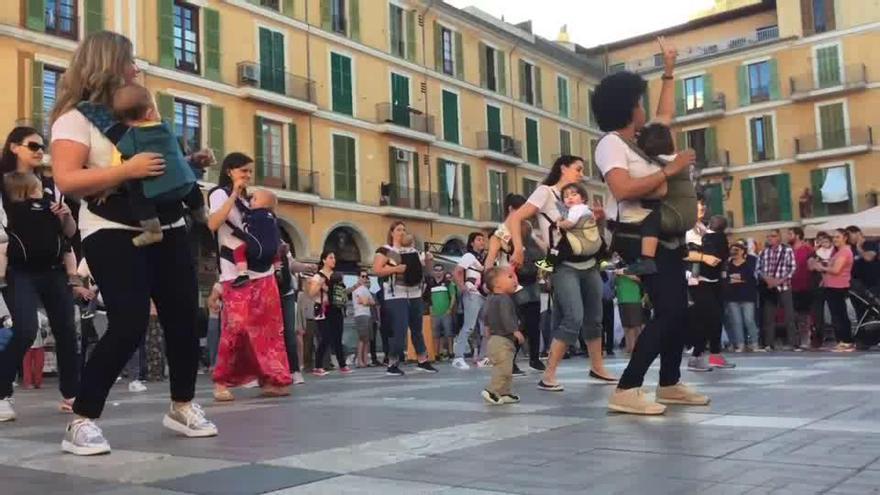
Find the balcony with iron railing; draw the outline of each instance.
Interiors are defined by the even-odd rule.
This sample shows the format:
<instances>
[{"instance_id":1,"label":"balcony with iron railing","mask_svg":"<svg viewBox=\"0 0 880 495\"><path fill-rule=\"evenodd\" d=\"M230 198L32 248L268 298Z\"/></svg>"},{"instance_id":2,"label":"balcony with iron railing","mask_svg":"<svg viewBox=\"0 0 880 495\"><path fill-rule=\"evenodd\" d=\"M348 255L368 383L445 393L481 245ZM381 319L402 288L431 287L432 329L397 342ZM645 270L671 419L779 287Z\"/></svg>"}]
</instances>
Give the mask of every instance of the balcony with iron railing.
<instances>
[{"instance_id":1,"label":"balcony with iron railing","mask_svg":"<svg viewBox=\"0 0 880 495\"><path fill-rule=\"evenodd\" d=\"M868 74L866 64L852 64L842 67L841 73L822 75L813 71L790 78L791 98L796 101L804 101L831 96L838 96L845 93L867 89L868 83Z\"/></svg>"},{"instance_id":2,"label":"balcony with iron railing","mask_svg":"<svg viewBox=\"0 0 880 495\"><path fill-rule=\"evenodd\" d=\"M244 96L269 103L278 104L295 109L310 112L318 110L315 101L315 86L314 81L274 68L265 66L259 63L246 61L237 64L237 83Z\"/></svg>"},{"instance_id":3,"label":"balcony with iron railing","mask_svg":"<svg viewBox=\"0 0 880 495\"><path fill-rule=\"evenodd\" d=\"M730 52L741 50L758 45L774 42L779 39L779 31L776 25L756 30L754 34L729 38L701 45L682 48L678 50L677 64L689 63L701 59L711 57ZM663 69L662 57L652 56L637 60L629 61L624 64L624 69L633 72L648 72Z\"/></svg>"},{"instance_id":4,"label":"balcony with iron railing","mask_svg":"<svg viewBox=\"0 0 880 495\"><path fill-rule=\"evenodd\" d=\"M806 135L795 138L795 160L807 160L836 157L869 152L874 144L873 131L870 126L845 129L834 129L821 132L816 134Z\"/></svg>"},{"instance_id":5,"label":"balcony with iron railing","mask_svg":"<svg viewBox=\"0 0 880 495\"><path fill-rule=\"evenodd\" d=\"M516 164L522 162L522 142L508 135L492 131L479 131L477 134L477 150L480 157Z\"/></svg>"},{"instance_id":6,"label":"balcony with iron railing","mask_svg":"<svg viewBox=\"0 0 880 495\"><path fill-rule=\"evenodd\" d=\"M490 222L502 222L505 218L503 206L503 201L493 202L490 201L486 202L480 202L478 213L476 220Z\"/></svg>"},{"instance_id":7,"label":"balcony with iron railing","mask_svg":"<svg viewBox=\"0 0 880 495\"><path fill-rule=\"evenodd\" d=\"M726 98L724 92L717 92L708 99L703 101L701 106L693 106L689 108L685 100L680 108L680 112L674 119L674 123L692 123L700 121L707 120L723 116L726 110Z\"/></svg>"},{"instance_id":8,"label":"balcony with iron railing","mask_svg":"<svg viewBox=\"0 0 880 495\"><path fill-rule=\"evenodd\" d=\"M269 187L284 191L318 196L319 193L318 172L302 169L291 168L287 173L265 175L257 178L255 182L259 186ZM276 171L284 170L284 164L275 164L263 163L264 170L271 171Z\"/></svg>"},{"instance_id":9,"label":"balcony with iron railing","mask_svg":"<svg viewBox=\"0 0 880 495\"><path fill-rule=\"evenodd\" d=\"M423 213L435 213L437 202L436 194L416 188L406 187L399 184L389 183L382 183L380 186L380 206L417 210Z\"/></svg>"},{"instance_id":10,"label":"balcony with iron railing","mask_svg":"<svg viewBox=\"0 0 880 495\"><path fill-rule=\"evenodd\" d=\"M376 120L381 126L383 132L429 142L436 140L434 133L435 127L435 120L433 115L427 115L417 109L404 105L398 105L388 102L383 102L376 105Z\"/></svg>"}]
</instances>

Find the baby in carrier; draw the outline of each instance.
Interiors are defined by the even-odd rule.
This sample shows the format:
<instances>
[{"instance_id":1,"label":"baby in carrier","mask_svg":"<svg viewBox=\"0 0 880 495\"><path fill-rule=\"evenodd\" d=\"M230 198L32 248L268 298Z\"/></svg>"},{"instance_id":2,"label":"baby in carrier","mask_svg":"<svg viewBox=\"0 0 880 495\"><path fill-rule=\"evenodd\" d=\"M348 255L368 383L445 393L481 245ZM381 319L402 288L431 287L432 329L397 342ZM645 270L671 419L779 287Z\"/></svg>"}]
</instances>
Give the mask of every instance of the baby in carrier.
<instances>
[{"instance_id":1,"label":"baby in carrier","mask_svg":"<svg viewBox=\"0 0 880 495\"><path fill-rule=\"evenodd\" d=\"M250 208L242 202L237 200L236 206L242 213L244 229L240 229L229 224L232 228L233 234L239 242L227 247L232 251L233 259L239 274L232 284L235 288L242 287L251 279L248 274L249 270L263 272L274 266L277 270L281 263L280 255L281 239L275 211L277 204L277 196L269 190L257 189L252 194L250 198Z\"/></svg>"},{"instance_id":2,"label":"baby in carrier","mask_svg":"<svg viewBox=\"0 0 880 495\"><path fill-rule=\"evenodd\" d=\"M45 196L40 179L34 174L14 171L4 175L3 184L7 201L6 205L8 241L0 244L0 288L7 286L6 275L8 264L12 260L27 266L44 267L59 261L63 263L71 285L82 285L77 273L76 258L68 239L63 234L60 220L51 210L51 199Z\"/></svg>"},{"instance_id":3,"label":"baby in carrier","mask_svg":"<svg viewBox=\"0 0 880 495\"><path fill-rule=\"evenodd\" d=\"M548 272L553 272L560 262L572 258L574 253L569 237L560 232L582 227L584 223L594 218L592 211L586 203L587 193L582 185L573 183L566 186L561 190L562 198L562 205L558 205L561 215L555 223L551 222L550 248L547 256L535 263L539 269ZM561 233L554 245L552 233L554 229Z\"/></svg>"},{"instance_id":4,"label":"baby in carrier","mask_svg":"<svg viewBox=\"0 0 880 495\"><path fill-rule=\"evenodd\" d=\"M392 251L388 252L388 264L391 266L398 266L403 263L406 267L406 271L400 275L393 275L392 286L396 284L411 287L419 286L423 280L423 273L422 260L420 254L414 247L415 239L412 234L406 234L401 240L401 248L398 253Z\"/></svg>"},{"instance_id":5,"label":"baby in carrier","mask_svg":"<svg viewBox=\"0 0 880 495\"><path fill-rule=\"evenodd\" d=\"M164 238L157 212L156 204L163 202L183 201L191 211L194 220L203 223L207 220L203 196L196 182L195 175L184 156L174 132L166 122L161 121L151 95L147 89L135 84L129 84L117 90L113 96L113 116L130 127L115 145L124 160L141 152L151 152L161 154L165 162L165 170L162 176L145 179L127 181L125 185L133 216L145 230L131 241L137 246L143 246L159 242Z\"/></svg>"}]
</instances>

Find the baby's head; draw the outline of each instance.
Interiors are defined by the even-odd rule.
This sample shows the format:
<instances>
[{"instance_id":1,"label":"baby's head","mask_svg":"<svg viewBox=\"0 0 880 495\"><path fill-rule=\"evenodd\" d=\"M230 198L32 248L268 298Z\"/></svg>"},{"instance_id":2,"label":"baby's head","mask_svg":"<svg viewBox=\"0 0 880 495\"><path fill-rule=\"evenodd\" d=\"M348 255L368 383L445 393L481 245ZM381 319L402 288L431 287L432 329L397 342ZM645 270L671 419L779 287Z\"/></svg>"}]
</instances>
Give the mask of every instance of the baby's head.
<instances>
[{"instance_id":1,"label":"baby's head","mask_svg":"<svg viewBox=\"0 0 880 495\"><path fill-rule=\"evenodd\" d=\"M642 151L650 157L655 157L661 155L672 155L675 151L675 146L670 128L665 125L657 123L651 123L640 130L637 140L637 144Z\"/></svg>"},{"instance_id":2,"label":"baby's head","mask_svg":"<svg viewBox=\"0 0 880 495\"><path fill-rule=\"evenodd\" d=\"M22 173L24 172L13 171L4 175L3 180L5 193L11 202L22 202L31 199L39 199L42 195L42 184L39 178L31 172Z\"/></svg>"},{"instance_id":3,"label":"baby's head","mask_svg":"<svg viewBox=\"0 0 880 495\"><path fill-rule=\"evenodd\" d=\"M113 98L113 112L115 117L122 122L135 122L149 120L158 120L158 115L152 95L145 87L137 84L128 84L114 91Z\"/></svg>"},{"instance_id":4,"label":"baby's head","mask_svg":"<svg viewBox=\"0 0 880 495\"><path fill-rule=\"evenodd\" d=\"M267 209L271 211L274 211L278 203L277 196L271 191L264 189L257 189L252 192L250 200L250 207L254 209Z\"/></svg>"},{"instance_id":5,"label":"baby's head","mask_svg":"<svg viewBox=\"0 0 880 495\"><path fill-rule=\"evenodd\" d=\"M707 227L711 230L716 233L725 231L727 227L727 220L725 216L721 215L712 215L709 220Z\"/></svg>"},{"instance_id":6,"label":"baby's head","mask_svg":"<svg viewBox=\"0 0 880 495\"><path fill-rule=\"evenodd\" d=\"M495 294L512 294L516 291L517 281L512 270L508 267L494 267L485 274L485 284L489 291Z\"/></svg>"},{"instance_id":7,"label":"baby's head","mask_svg":"<svg viewBox=\"0 0 880 495\"><path fill-rule=\"evenodd\" d=\"M561 191L563 201L567 207L572 207L570 206L585 204L587 201L588 194L585 187L579 183L573 183L565 186Z\"/></svg>"},{"instance_id":8,"label":"baby's head","mask_svg":"<svg viewBox=\"0 0 880 495\"><path fill-rule=\"evenodd\" d=\"M401 240L401 247L410 248L414 246L415 240L414 236L408 233L404 235L404 236Z\"/></svg>"}]
</instances>

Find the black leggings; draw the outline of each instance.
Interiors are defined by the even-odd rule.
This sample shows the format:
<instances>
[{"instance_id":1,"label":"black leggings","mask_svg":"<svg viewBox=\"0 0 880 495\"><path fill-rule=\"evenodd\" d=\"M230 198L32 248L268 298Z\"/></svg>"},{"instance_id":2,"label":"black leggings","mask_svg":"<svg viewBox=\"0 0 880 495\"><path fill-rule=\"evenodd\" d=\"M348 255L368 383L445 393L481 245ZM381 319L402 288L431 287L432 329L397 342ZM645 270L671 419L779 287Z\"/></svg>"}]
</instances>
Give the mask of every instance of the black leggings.
<instances>
[{"instance_id":1,"label":"black leggings","mask_svg":"<svg viewBox=\"0 0 880 495\"><path fill-rule=\"evenodd\" d=\"M535 301L522 304L518 306L519 317L525 330L525 335L528 341L529 357L531 362L539 360L539 354L541 334L540 330L540 301ZM520 351L518 344L516 354Z\"/></svg>"},{"instance_id":2,"label":"black leggings","mask_svg":"<svg viewBox=\"0 0 880 495\"><path fill-rule=\"evenodd\" d=\"M176 402L188 402L193 400L200 353L196 327L196 313L198 309L198 294L194 260L190 252L185 228L166 229L162 242L143 247L135 247L131 240L138 232L115 229L103 229L88 236L83 242L84 254L97 285L101 290L107 311L108 326L106 332L96 345L84 369L79 393L72 409L76 414L90 418L98 418L101 414L108 394L124 366L143 340L149 321L151 300L155 303L164 336L167 361L169 367L171 399Z\"/></svg>"},{"instance_id":3,"label":"black leggings","mask_svg":"<svg viewBox=\"0 0 880 495\"><path fill-rule=\"evenodd\" d=\"M824 288L824 293L825 299L828 305L834 327L836 340L840 343L853 343L852 330L852 325L847 312L846 301L848 297L848 289L842 288Z\"/></svg>"},{"instance_id":4,"label":"black leggings","mask_svg":"<svg viewBox=\"0 0 880 495\"><path fill-rule=\"evenodd\" d=\"M318 328L318 337L319 343L316 353L315 366L319 367L323 366L324 358L325 354L329 347L333 347L336 355L339 368L346 367L346 358L342 343L344 317L341 308L330 306L327 311L326 318L322 320L317 320Z\"/></svg>"},{"instance_id":5,"label":"black leggings","mask_svg":"<svg viewBox=\"0 0 880 495\"><path fill-rule=\"evenodd\" d=\"M721 342L723 307L721 283L700 281L698 285L690 287L691 294L694 304L690 310L692 314L689 323L693 348L693 357L700 357L705 350L707 341L711 354L719 354L721 350Z\"/></svg>"},{"instance_id":6,"label":"black leggings","mask_svg":"<svg viewBox=\"0 0 880 495\"><path fill-rule=\"evenodd\" d=\"M73 299L67 276L62 268L39 270L23 270L11 266L8 271L9 286L6 293L8 305L14 324L12 339L0 354L0 398L10 397L13 393L12 384L24 356L34 341L38 327L37 309L41 302L44 306L55 341L60 379L60 390L63 397L72 399L78 393L80 369L77 350Z\"/></svg>"},{"instance_id":7,"label":"black leggings","mask_svg":"<svg viewBox=\"0 0 880 495\"><path fill-rule=\"evenodd\" d=\"M615 317L614 304L613 298L612 300L603 300L603 345L605 352L611 355L614 351L615 344L614 339L614 321Z\"/></svg>"}]
</instances>

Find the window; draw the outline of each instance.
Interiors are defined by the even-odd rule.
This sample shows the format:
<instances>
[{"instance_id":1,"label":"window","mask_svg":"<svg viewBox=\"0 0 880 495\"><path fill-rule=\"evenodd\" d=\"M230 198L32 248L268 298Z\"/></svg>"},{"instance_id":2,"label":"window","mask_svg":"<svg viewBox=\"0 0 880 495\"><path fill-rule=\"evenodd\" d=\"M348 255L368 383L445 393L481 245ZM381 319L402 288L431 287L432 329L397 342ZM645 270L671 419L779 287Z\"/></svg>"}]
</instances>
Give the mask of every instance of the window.
<instances>
[{"instance_id":1,"label":"window","mask_svg":"<svg viewBox=\"0 0 880 495\"><path fill-rule=\"evenodd\" d=\"M772 118L770 115L763 116L750 119L749 123L749 127L751 143L751 161L754 162L773 159L775 157Z\"/></svg>"},{"instance_id":2,"label":"window","mask_svg":"<svg viewBox=\"0 0 880 495\"><path fill-rule=\"evenodd\" d=\"M664 65L664 60L663 55L662 53L658 53L653 55L653 63L654 67L663 67Z\"/></svg>"},{"instance_id":3,"label":"window","mask_svg":"<svg viewBox=\"0 0 880 495\"><path fill-rule=\"evenodd\" d=\"M749 89L750 103L756 103L770 100L770 70L768 61L761 62L748 65L747 69Z\"/></svg>"},{"instance_id":4,"label":"window","mask_svg":"<svg viewBox=\"0 0 880 495\"><path fill-rule=\"evenodd\" d=\"M563 117L569 117L569 102L568 79L558 75L557 79L558 105L559 114Z\"/></svg>"},{"instance_id":5,"label":"window","mask_svg":"<svg viewBox=\"0 0 880 495\"><path fill-rule=\"evenodd\" d=\"M173 28L173 39L175 66L177 69L195 73L199 73L200 69L199 60L199 31L198 8L187 4L178 2L174 4L173 15L174 19Z\"/></svg>"},{"instance_id":6,"label":"window","mask_svg":"<svg viewBox=\"0 0 880 495\"><path fill-rule=\"evenodd\" d=\"M694 149L696 153L696 161L697 165L705 165L707 162L706 129L705 128L692 130L686 132L687 140L687 147Z\"/></svg>"},{"instance_id":7,"label":"window","mask_svg":"<svg viewBox=\"0 0 880 495\"><path fill-rule=\"evenodd\" d=\"M77 5L77 0L45 0L45 32L51 34L72 39L76 39L78 30Z\"/></svg>"},{"instance_id":8,"label":"window","mask_svg":"<svg viewBox=\"0 0 880 495\"><path fill-rule=\"evenodd\" d=\"M55 104L58 87L63 70L45 66L44 65L42 77L42 101L38 103L40 106L40 114L39 124L42 128L42 133L48 140L51 127L49 124L49 116ZM33 124L38 125L37 118Z\"/></svg>"},{"instance_id":9,"label":"window","mask_svg":"<svg viewBox=\"0 0 880 495\"><path fill-rule=\"evenodd\" d=\"M844 103L841 102L819 106L820 142L821 149L832 149L847 146L848 136L845 123L845 116Z\"/></svg>"},{"instance_id":10,"label":"window","mask_svg":"<svg viewBox=\"0 0 880 495\"><path fill-rule=\"evenodd\" d=\"M437 162L438 178L438 186L440 214L447 216L473 218L470 166L466 164L461 164L439 158Z\"/></svg>"},{"instance_id":11,"label":"window","mask_svg":"<svg viewBox=\"0 0 880 495\"><path fill-rule=\"evenodd\" d=\"M776 176L754 178L754 184L756 203L755 201L757 220L760 223L772 222L781 220L780 201L780 192Z\"/></svg>"},{"instance_id":12,"label":"window","mask_svg":"<svg viewBox=\"0 0 880 495\"><path fill-rule=\"evenodd\" d=\"M535 67L528 63L521 61L521 96L524 102L532 105L536 105L535 78Z\"/></svg>"},{"instance_id":13,"label":"window","mask_svg":"<svg viewBox=\"0 0 880 495\"><path fill-rule=\"evenodd\" d=\"M687 113L702 111L704 106L704 83L703 76L698 76L683 80L685 101L685 108Z\"/></svg>"},{"instance_id":14,"label":"window","mask_svg":"<svg viewBox=\"0 0 880 495\"><path fill-rule=\"evenodd\" d=\"M526 140L526 147L527 161L532 164L539 165L540 161L539 138L538 123L536 120L529 118L525 118Z\"/></svg>"},{"instance_id":15,"label":"window","mask_svg":"<svg viewBox=\"0 0 880 495\"><path fill-rule=\"evenodd\" d=\"M508 174L504 172L495 170L489 170L489 191L490 221L499 222L504 220L503 202L508 190Z\"/></svg>"},{"instance_id":16,"label":"window","mask_svg":"<svg viewBox=\"0 0 880 495\"><path fill-rule=\"evenodd\" d=\"M393 4L389 4L390 40L390 50L392 54L401 57L406 57L406 36L404 35L406 27L405 24L405 17L403 9L397 5Z\"/></svg>"},{"instance_id":17,"label":"window","mask_svg":"<svg viewBox=\"0 0 880 495\"><path fill-rule=\"evenodd\" d=\"M280 0L260 0L260 6L264 7L278 11L280 11Z\"/></svg>"},{"instance_id":18,"label":"window","mask_svg":"<svg viewBox=\"0 0 880 495\"><path fill-rule=\"evenodd\" d=\"M264 119L262 119L262 152L264 172L263 173L263 184L272 187L282 187L284 180L283 169L284 158L283 155L284 150L283 143L283 128L282 124Z\"/></svg>"},{"instance_id":19,"label":"window","mask_svg":"<svg viewBox=\"0 0 880 495\"><path fill-rule=\"evenodd\" d=\"M175 133L183 143L187 152L194 152L202 149L202 134L201 105L189 101L178 99L174 99L174 127Z\"/></svg>"},{"instance_id":20,"label":"window","mask_svg":"<svg viewBox=\"0 0 880 495\"><path fill-rule=\"evenodd\" d=\"M559 129L560 149L560 155L571 155L571 135L570 131L563 129Z\"/></svg>"},{"instance_id":21,"label":"window","mask_svg":"<svg viewBox=\"0 0 880 495\"><path fill-rule=\"evenodd\" d=\"M442 52L442 72L449 75L455 75L454 58L455 54L454 50L453 41L454 37L452 31L445 27L440 27L441 32Z\"/></svg>"},{"instance_id":22,"label":"window","mask_svg":"<svg viewBox=\"0 0 880 495\"><path fill-rule=\"evenodd\" d=\"M390 147L390 200L392 206L421 209L421 194L419 190L419 176L418 155L411 151Z\"/></svg>"},{"instance_id":23,"label":"window","mask_svg":"<svg viewBox=\"0 0 880 495\"><path fill-rule=\"evenodd\" d=\"M334 193L335 199L349 201L357 201L357 187L355 139L348 136L334 134L332 138Z\"/></svg>"},{"instance_id":24,"label":"window","mask_svg":"<svg viewBox=\"0 0 880 495\"><path fill-rule=\"evenodd\" d=\"M790 184L789 174L784 173L776 175L745 179L741 180L741 187L744 223L748 225L771 222L788 221L792 219Z\"/></svg>"},{"instance_id":25,"label":"window","mask_svg":"<svg viewBox=\"0 0 880 495\"><path fill-rule=\"evenodd\" d=\"M457 94L443 89L442 94L442 107L443 129L443 139L448 142L459 144L459 103Z\"/></svg>"},{"instance_id":26,"label":"window","mask_svg":"<svg viewBox=\"0 0 880 495\"><path fill-rule=\"evenodd\" d=\"M332 107L333 111L349 115L353 115L352 65L352 60L347 56L336 53L331 53L331 93Z\"/></svg>"},{"instance_id":27,"label":"window","mask_svg":"<svg viewBox=\"0 0 880 495\"><path fill-rule=\"evenodd\" d=\"M624 70L625 70L625 63L615 63L617 64L612 64L608 66L608 72L614 74L612 73L620 72Z\"/></svg>"},{"instance_id":28,"label":"window","mask_svg":"<svg viewBox=\"0 0 880 495\"><path fill-rule=\"evenodd\" d=\"M813 22L813 28L815 33L821 33L828 30L827 19L827 15L825 9L826 0L812 0Z\"/></svg>"},{"instance_id":29,"label":"window","mask_svg":"<svg viewBox=\"0 0 880 495\"><path fill-rule=\"evenodd\" d=\"M498 91L498 81L499 73L497 63L498 53L494 48L484 45L484 49L486 64L485 68L486 80L486 88L493 91Z\"/></svg>"},{"instance_id":30,"label":"window","mask_svg":"<svg viewBox=\"0 0 880 495\"><path fill-rule=\"evenodd\" d=\"M331 30L334 32L345 35L347 22L345 4L345 0L328 0L330 4L330 14Z\"/></svg>"},{"instance_id":31,"label":"window","mask_svg":"<svg viewBox=\"0 0 880 495\"><path fill-rule=\"evenodd\" d=\"M849 165L843 165L832 167L812 170L810 175L811 181L812 207L812 216L820 216L846 214L853 212L852 203L853 193Z\"/></svg>"},{"instance_id":32,"label":"window","mask_svg":"<svg viewBox=\"0 0 880 495\"><path fill-rule=\"evenodd\" d=\"M707 215L725 215L723 204L724 199L722 185L718 183L704 185L702 191L705 205L707 206Z\"/></svg>"},{"instance_id":33,"label":"window","mask_svg":"<svg viewBox=\"0 0 880 495\"><path fill-rule=\"evenodd\" d=\"M841 70L838 47L837 45L833 45L816 49L815 54L815 69L817 88L824 88L841 85Z\"/></svg>"},{"instance_id":34,"label":"window","mask_svg":"<svg viewBox=\"0 0 880 495\"><path fill-rule=\"evenodd\" d=\"M537 188L540 182L537 180L526 178L522 178L522 195L528 198Z\"/></svg>"}]
</instances>

